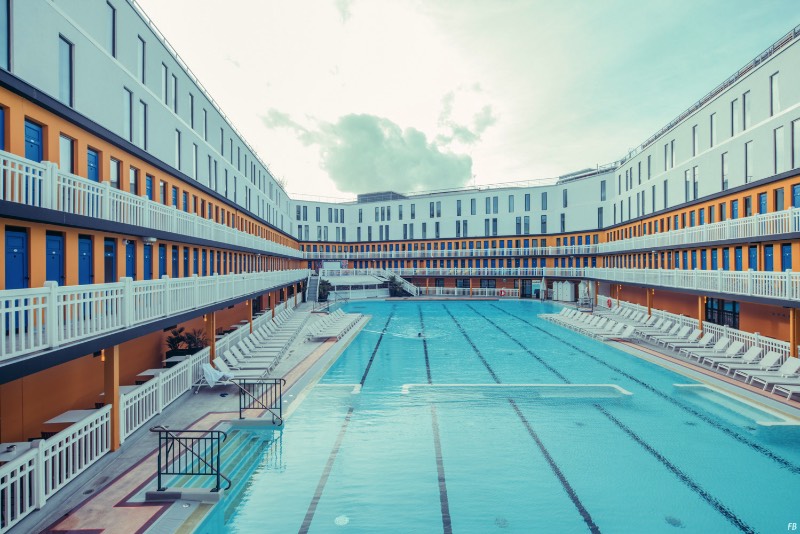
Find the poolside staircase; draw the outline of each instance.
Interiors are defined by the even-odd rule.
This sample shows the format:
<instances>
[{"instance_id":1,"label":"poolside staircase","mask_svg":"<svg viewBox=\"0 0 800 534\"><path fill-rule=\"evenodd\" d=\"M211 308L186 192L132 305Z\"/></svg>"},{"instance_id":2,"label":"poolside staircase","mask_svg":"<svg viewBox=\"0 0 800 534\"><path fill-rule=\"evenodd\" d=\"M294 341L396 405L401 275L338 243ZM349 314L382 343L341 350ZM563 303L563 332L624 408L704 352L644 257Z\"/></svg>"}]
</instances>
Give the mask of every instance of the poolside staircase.
<instances>
[{"instance_id":1,"label":"poolside staircase","mask_svg":"<svg viewBox=\"0 0 800 534\"><path fill-rule=\"evenodd\" d=\"M220 470L231 482L231 487L224 490L227 500L234 500L246 485L244 482L261 462L264 452L273 442L274 435L270 432L258 431L245 428L235 428L227 432L227 439L223 442L218 454L220 454ZM206 501L218 501L222 492L214 493L215 477L192 474L184 474L165 479L166 492L147 492L147 500L165 500L190 499ZM190 471L193 466L202 462L197 459L193 459L191 454L186 453L185 460ZM201 456L207 463L212 461L211 452L204 452Z\"/></svg>"},{"instance_id":2,"label":"poolside staircase","mask_svg":"<svg viewBox=\"0 0 800 534\"><path fill-rule=\"evenodd\" d=\"M387 280L394 278L400 283L404 291L408 293L412 296L419 296L419 288L413 284L412 284L393 271L385 269L381 269L377 271L378 276Z\"/></svg>"},{"instance_id":3,"label":"poolside staircase","mask_svg":"<svg viewBox=\"0 0 800 534\"><path fill-rule=\"evenodd\" d=\"M307 302L318 302L318 289L320 281L320 278L318 274L312 272L309 277L306 298Z\"/></svg>"}]
</instances>

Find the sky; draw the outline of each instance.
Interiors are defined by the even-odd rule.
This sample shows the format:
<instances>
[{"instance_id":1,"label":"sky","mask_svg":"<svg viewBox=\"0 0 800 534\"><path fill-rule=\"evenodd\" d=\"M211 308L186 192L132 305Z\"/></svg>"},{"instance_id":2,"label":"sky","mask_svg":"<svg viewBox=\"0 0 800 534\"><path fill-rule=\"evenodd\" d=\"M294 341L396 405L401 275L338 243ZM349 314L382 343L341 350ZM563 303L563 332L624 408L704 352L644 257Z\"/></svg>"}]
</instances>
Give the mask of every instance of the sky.
<instances>
[{"instance_id":1,"label":"sky","mask_svg":"<svg viewBox=\"0 0 800 534\"><path fill-rule=\"evenodd\" d=\"M137 0L274 175L294 197L348 198L359 193L382 191L413 192L475 185L545 179L613 162L638 145L800 23L800 3L795 0L676 0L656 2L645 0L235 0Z\"/></svg>"}]
</instances>

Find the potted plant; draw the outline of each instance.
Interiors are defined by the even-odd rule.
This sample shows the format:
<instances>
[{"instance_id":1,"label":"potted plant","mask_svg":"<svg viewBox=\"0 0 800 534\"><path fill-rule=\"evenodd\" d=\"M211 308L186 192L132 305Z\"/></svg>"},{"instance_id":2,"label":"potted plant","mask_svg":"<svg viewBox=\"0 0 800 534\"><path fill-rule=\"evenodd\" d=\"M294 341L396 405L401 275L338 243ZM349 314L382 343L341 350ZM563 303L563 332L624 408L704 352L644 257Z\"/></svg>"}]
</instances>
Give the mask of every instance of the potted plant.
<instances>
[{"instance_id":1,"label":"potted plant","mask_svg":"<svg viewBox=\"0 0 800 534\"><path fill-rule=\"evenodd\" d=\"M181 356L190 355L197 351L188 350L186 339L186 335L183 327L178 327L171 330L165 341L167 346L166 359L175 356Z\"/></svg>"},{"instance_id":2,"label":"potted plant","mask_svg":"<svg viewBox=\"0 0 800 534\"><path fill-rule=\"evenodd\" d=\"M205 331L201 329L194 329L184 335L187 350L193 351L189 354L193 354L199 351L203 348L209 345L209 341Z\"/></svg>"},{"instance_id":3,"label":"potted plant","mask_svg":"<svg viewBox=\"0 0 800 534\"><path fill-rule=\"evenodd\" d=\"M402 284L395 276L391 276L388 282L389 293L391 297L403 297L411 295L404 289Z\"/></svg>"},{"instance_id":4,"label":"potted plant","mask_svg":"<svg viewBox=\"0 0 800 534\"><path fill-rule=\"evenodd\" d=\"M318 293L318 301L322 302L327 301L330 292L333 287L328 280L323 280L319 282Z\"/></svg>"}]
</instances>

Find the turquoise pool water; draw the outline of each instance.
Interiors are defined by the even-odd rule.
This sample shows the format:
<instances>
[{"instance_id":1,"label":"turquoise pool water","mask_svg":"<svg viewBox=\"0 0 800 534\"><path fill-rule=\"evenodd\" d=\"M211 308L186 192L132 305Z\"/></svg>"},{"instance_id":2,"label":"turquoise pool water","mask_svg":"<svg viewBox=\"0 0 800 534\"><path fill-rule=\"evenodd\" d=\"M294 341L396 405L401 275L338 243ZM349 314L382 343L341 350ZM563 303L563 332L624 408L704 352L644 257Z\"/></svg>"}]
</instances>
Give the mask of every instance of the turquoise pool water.
<instances>
[{"instance_id":1,"label":"turquoise pool water","mask_svg":"<svg viewBox=\"0 0 800 534\"><path fill-rule=\"evenodd\" d=\"M217 507L200 532L602 532L786 532L788 524L800 522L800 439L793 431L769 432L755 422L761 415L724 407L674 384L692 384L690 379L538 319L535 314L557 310L547 303L514 301L508 302L352 302L345 309L370 314L373 319L304 399L273 440L239 494Z\"/></svg>"}]
</instances>

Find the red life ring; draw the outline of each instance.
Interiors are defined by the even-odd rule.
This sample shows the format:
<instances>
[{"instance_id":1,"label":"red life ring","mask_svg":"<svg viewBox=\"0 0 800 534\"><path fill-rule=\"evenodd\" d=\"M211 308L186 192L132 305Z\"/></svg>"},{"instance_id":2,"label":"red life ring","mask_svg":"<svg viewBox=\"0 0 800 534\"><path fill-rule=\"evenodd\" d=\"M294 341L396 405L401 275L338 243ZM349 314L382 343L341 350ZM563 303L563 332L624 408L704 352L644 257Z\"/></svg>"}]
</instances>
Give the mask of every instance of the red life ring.
<instances>
[{"instance_id":1,"label":"red life ring","mask_svg":"<svg viewBox=\"0 0 800 534\"><path fill-rule=\"evenodd\" d=\"M501 289L499 293L500 296L505 296L505 291Z\"/></svg>"},{"instance_id":2,"label":"red life ring","mask_svg":"<svg viewBox=\"0 0 800 534\"><path fill-rule=\"evenodd\" d=\"M612 307L612 301L609 297L607 300L607 307L610 308Z\"/></svg>"}]
</instances>

